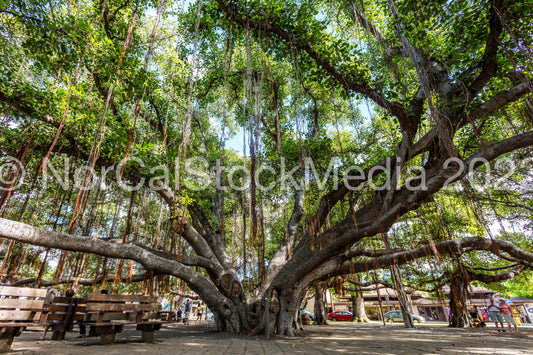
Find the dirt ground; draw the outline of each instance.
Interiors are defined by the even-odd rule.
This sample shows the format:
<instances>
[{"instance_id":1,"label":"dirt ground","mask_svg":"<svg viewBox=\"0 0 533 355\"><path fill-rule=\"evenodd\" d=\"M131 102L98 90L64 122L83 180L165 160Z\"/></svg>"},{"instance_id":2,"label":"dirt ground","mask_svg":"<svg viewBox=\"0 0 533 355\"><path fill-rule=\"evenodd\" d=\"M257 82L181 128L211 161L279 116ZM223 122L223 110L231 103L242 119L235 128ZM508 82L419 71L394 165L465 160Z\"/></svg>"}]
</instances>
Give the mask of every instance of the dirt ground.
<instances>
[{"instance_id":1,"label":"dirt ground","mask_svg":"<svg viewBox=\"0 0 533 355\"><path fill-rule=\"evenodd\" d=\"M303 336L288 338L273 337L269 339L263 336L237 336L213 331L212 322L201 326L177 324L165 324L161 330L156 333L156 343L148 344L140 343L140 332L135 330L135 326L127 326L122 333L118 333L116 344L108 346L99 346L99 338L78 339L75 332L68 333L65 341L38 340L40 333L27 331L15 340L12 347L12 354L73 354L77 355L100 354L135 354L139 353L158 354L260 354L266 355L281 354L305 354L309 355L338 353L355 354L503 354L533 354L533 326L524 326L519 328L519 333L498 333L494 328L470 329L452 329L436 324L424 324L413 330L406 330L399 324L383 326L377 323L362 325L345 322L331 323L327 326L306 326L306 331Z\"/></svg>"}]
</instances>

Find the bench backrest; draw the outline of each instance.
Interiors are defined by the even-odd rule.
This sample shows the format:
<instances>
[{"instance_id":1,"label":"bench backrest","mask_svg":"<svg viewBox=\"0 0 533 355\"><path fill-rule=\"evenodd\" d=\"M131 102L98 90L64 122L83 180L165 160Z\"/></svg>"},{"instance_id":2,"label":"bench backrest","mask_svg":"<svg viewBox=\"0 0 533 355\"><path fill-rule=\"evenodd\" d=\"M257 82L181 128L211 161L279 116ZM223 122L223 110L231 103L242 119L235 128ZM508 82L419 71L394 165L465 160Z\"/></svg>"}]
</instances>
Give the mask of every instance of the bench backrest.
<instances>
[{"instance_id":1,"label":"bench backrest","mask_svg":"<svg viewBox=\"0 0 533 355\"><path fill-rule=\"evenodd\" d=\"M41 322L42 312L45 298L47 294L47 289L41 289L18 287L0 286L0 323L15 323L19 322L23 323L34 322Z\"/></svg>"},{"instance_id":2,"label":"bench backrest","mask_svg":"<svg viewBox=\"0 0 533 355\"><path fill-rule=\"evenodd\" d=\"M84 298L64 297L54 297L52 304L45 304L43 309L47 320L50 323L66 323L68 329L72 324L72 323L84 320L86 304L86 300Z\"/></svg>"},{"instance_id":3,"label":"bench backrest","mask_svg":"<svg viewBox=\"0 0 533 355\"><path fill-rule=\"evenodd\" d=\"M161 309L161 298L156 296L134 295L121 295L99 294L88 294L86 308L87 313L97 313L98 317L97 321L110 320L129 320L139 322L143 320L155 318Z\"/></svg>"}]
</instances>

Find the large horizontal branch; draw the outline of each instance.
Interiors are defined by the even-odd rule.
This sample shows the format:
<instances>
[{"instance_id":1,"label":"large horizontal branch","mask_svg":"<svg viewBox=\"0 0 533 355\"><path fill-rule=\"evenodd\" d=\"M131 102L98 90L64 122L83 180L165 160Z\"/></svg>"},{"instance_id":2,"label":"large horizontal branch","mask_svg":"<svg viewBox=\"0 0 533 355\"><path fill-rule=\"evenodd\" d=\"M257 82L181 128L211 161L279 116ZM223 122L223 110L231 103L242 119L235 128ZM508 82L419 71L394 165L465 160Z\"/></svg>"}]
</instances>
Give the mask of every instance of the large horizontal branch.
<instances>
[{"instance_id":1,"label":"large horizontal branch","mask_svg":"<svg viewBox=\"0 0 533 355\"><path fill-rule=\"evenodd\" d=\"M382 285L389 288L394 288L394 286L386 281L380 280L364 282L358 281L351 278L347 278L347 282L348 282L356 286L363 288L368 288L372 287L373 290L378 285Z\"/></svg>"},{"instance_id":2,"label":"large horizontal branch","mask_svg":"<svg viewBox=\"0 0 533 355\"><path fill-rule=\"evenodd\" d=\"M221 257L217 257L206 241L187 220L187 213L182 208L179 200L173 190L159 179L153 179L153 183L155 190L167 203L172 213L173 225L177 223L178 231L191 246L198 255L208 259L217 264ZM34 119L56 126L59 124L52 117L42 113L29 104L24 101L25 97L22 95L11 97L0 91L0 100L14 106L17 110ZM67 141L71 143L69 147L61 146L56 148L56 152L62 150L70 156L74 151L77 157L83 160L87 161L90 155L76 144L76 140L67 133L65 128L63 135L67 134ZM114 164L104 158L99 157L95 165L110 166ZM201 267L210 267L205 262ZM42 148L45 152L48 148L43 146ZM215 274L220 277L220 272ZM212 267L210 271L216 270ZM221 259L228 259L226 256ZM227 268L228 263L224 264Z\"/></svg>"},{"instance_id":3,"label":"large horizontal branch","mask_svg":"<svg viewBox=\"0 0 533 355\"><path fill-rule=\"evenodd\" d=\"M483 148L465 160L465 166L476 168L482 165L484 163L479 159L485 159L490 161L502 155L513 151L522 148L533 145L533 131L529 131L522 133L500 141L492 144ZM469 172L465 171L464 176Z\"/></svg>"},{"instance_id":4,"label":"large horizontal branch","mask_svg":"<svg viewBox=\"0 0 533 355\"><path fill-rule=\"evenodd\" d=\"M491 268L477 267L468 267L468 270L485 271L491 272L492 271L496 271L508 269L513 268L515 268L519 265L515 263L514 264L498 267Z\"/></svg>"},{"instance_id":5,"label":"large horizontal branch","mask_svg":"<svg viewBox=\"0 0 533 355\"><path fill-rule=\"evenodd\" d=\"M285 30L278 25L267 20L266 18L262 20L255 20L238 12L235 8L224 0L217 0L220 7L227 15L229 18L245 28L252 28L267 33L271 33L276 35L288 43L293 45L307 53L314 61L345 88L361 94L372 100L378 105L394 116L405 121L405 111L402 103L388 101L384 96L371 87L357 83L342 73L308 43L297 36Z\"/></svg>"},{"instance_id":6,"label":"large horizontal branch","mask_svg":"<svg viewBox=\"0 0 533 355\"><path fill-rule=\"evenodd\" d=\"M499 109L504 107L511 102L515 102L529 93L533 92L533 81L528 81L519 84L511 88L497 94L490 99L482 103L464 115L459 124L455 129L457 130L465 125L489 114ZM434 127L414 144L409 151L409 159L410 159L428 150L438 137L438 129ZM385 166L385 160L377 164L377 166Z\"/></svg>"},{"instance_id":7,"label":"large horizontal branch","mask_svg":"<svg viewBox=\"0 0 533 355\"><path fill-rule=\"evenodd\" d=\"M207 258L200 256L192 255L179 255L164 251L151 248L140 243L134 243L134 245L138 246L154 254L169 260L174 260L178 261L184 265L191 266L196 266L201 267L209 271L219 275L223 274L223 270L220 265Z\"/></svg>"},{"instance_id":8,"label":"large horizontal branch","mask_svg":"<svg viewBox=\"0 0 533 355\"><path fill-rule=\"evenodd\" d=\"M94 278L90 278L68 277L62 278L58 280L41 280L39 284L41 287L45 287L54 286L62 284L75 283L79 285L86 286L90 286L101 283L103 280L103 276L101 275ZM0 285L5 286L11 286L16 287L30 285L35 285L37 282L37 278L30 278L28 279L19 280L8 285L6 284L0 284ZM140 274L133 275L129 282L141 282L147 280L151 275L151 273L142 273ZM106 276L105 282L113 282L115 279L115 274ZM122 275L121 280L124 282L126 282L127 277ZM158 275L157 273L152 276Z\"/></svg>"},{"instance_id":9,"label":"large horizontal branch","mask_svg":"<svg viewBox=\"0 0 533 355\"><path fill-rule=\"evenodd\" d=\"M461 121L459 128L463 126L467 123L476 120L501 108L510 103L518 100L528 93L533 92L533 82L529 81L520 84L510 89L504 91L496 95L478 106ZM323 224L328 215L331 210L350 190L346 185L355 188L364 183L367 179L358 177L356 178L349 178L335 190L333 190L321 198L315 217L312 222L315 230ZM409 148L409 154L406 160L410 160L428 150L438 140L438 129L435 127L427 133ZM390 161L390 167L396 164L396 157L388 157L365 169L364 170L364 177L368 177L371 170L377 170L377 174L381 174L382 170L377 168L387 168L387 161ZM412 115L420 114L419 109L417 113ZM417 100L413 99L412 103Z\"/></svg>"},{"instance_id":10,"label":"large horizontal branch","mask_svg":"<svg viewBox=\"0 0 533 355\"><path fill-rule=\"evenodd\" d=\"M350 249L345 252L344 255L347 258L351 258L359 256L376 257L384 256L387 255L395 253L400 251L402 250L398 248L390 249L373 249L365 247L356 247L351 249Z\"/></svg>"},{"instance_id":11,"label":"large horizontal branch","mask_svg":"<svg viewBox=\"0 0 533 355\"><path fill-rule=\"evenodd\" d=\"M514 278L525 270L521 266L509 271L504 273L494 274L484 274L474 273L469 271L468 274L471 280L481 281L488 284L489 283L498 282Z\"/></svg>"},{"instance_id":12,"label":"large horizontal branch","mask_svg":"<svg viewBox=\"0 0 533 355\"><path fill-rule=\"evenodd\" d=\"M348 216L332 228L321 233L320 237L313 241L308 238L303 238L282 272L277 275L274 285L280 287L289 280L305 285L321 279L337 268L342 261L342 255L347 247L364 238L370 237L387 230L403 215L432 200L434 195L446 185L454 182L465 176L472 169L466 169L461 173L452 166L444 167L442 161L434 160L427 163L426 170L427 178L423 188L412 190L405 186L395 190L390 208L384 210L378 209L382 202L382 197L377 192L373 200L360 209L352 216ZM475 168L481 165L483 160L474 160L479 157L490 161L506 153L522 148L533 145L533 131L529 131L495 143L482 149L464 161L463 166ZM369 259L361 271L372 270L371 263L381 260L388 260L389 255L381 258ZM338 274L340 275L353 273L357 265L348 263ZM312 254L308 252L314 250Z\"/></svg>"},{"instance_id":13,"label":"large horizontal branch","mask_svg":"<svg viewBox=\"0 0 533 355\"><path fill-rule=\"evenodd\" d=\"M376 291L380 289L395 289L394 285L384 281L378 280L377 282L361 283L362 284L368 284L368 286L360 286L356 283L353 285L361 287L359 288L355 288L343 287L344 290L350 292L365 292ZM428 289L422 288L418 286L414 286L409 284L402 284L405 289L406 289L406 293L410 294L416 291L421 291L431 293L437 291L438 287L432 289ZM356 280L348 279L348 282L352 283Z\"/></svg>"},{"instance_id":14,"label":"large horizontal branch","mask_svg":"<svg viewBox=\"0 0 533 355\"><path fill-rule=\"evenodd\" d=\"M433 247L429 245L376 258L351 262L344 262L323 276L332 276L349 274L385 268L394 265L400 265L414 260L433 256L435 250L441 255L459 255L465 251L480 250L490 251L498 256L502 251L507 253L518 260L529 262L533 262L533 253L518 247L512 243L499 240L473 237L454 240L452 240L435 243Z\"/></svg>"},{"instance_id":15,"label":"large horizontal branch","mask_svg":"<svg viewBox=\"0 0 533 355\"><path fill-rule=\"evenodd\" d=\"M212 260L216 260L215 256L209 246L202 237L186 220L186 213L181 210L179 202L174 192L170 187L166 185L160 180L154 178L153 184L157 193L166 201L173 213L174 218L179 217L182 224L181 228L183 237L193 248L197 254L204 257ZM57 127L59 123L51 116L41 113L32 106L28 104L24 101L25 97L20 95L16 96L9 96L0 91L0 100L15 107L19 111L32 118ZM90 155L69 139L67 140L72 143L70 147L63 147L65 153L71 154L76 151L76 157L87 160ZM113 165L113 163L99 157L99 161L96 162L97 165ZM41 147L46 150L49 147ZM64 129L63 135L66 134ZM63 148L59 147L56 150Z\"/></svg>"},{"instance_id":16,"label":"large horizontal branch","mask_svg":"<svg viewBox=\"0 0 533 355\"><path fill-rule=\"evenodd\" d=\"M471 271L471 269L467 270L470 281L478 281L489 284L489 283L498 282L514 278L525 270L521 267L516 267L516 263L514 268L514 269L504 273L494 274L482 274ZM344 290L350 292L366 292L389 288L394 289L395 286L387 282L381 280L376 282L371 281L369 282L361 282L348 278L347 281L360 288L355 288L343 287ZM446 274L444 274L436 280L431 280L440 284L432 289L425 289L418 286L404 285L404 287L407 287L413 290L428 292L434 292L441 288L443 284L449 281ZM501 269L503 268L493 268L493 271ZM505 266L504 268L508 268L511 266Z\"/></svg>"},{"instance_id":17,"label":"large horizontal branch","mask_svg":"<svg viewBox=\"0 0 533 355\"><path fill-rule=\"evenodd\" d=\"M45 230L22 223L0 218L0 237L34 245L57 249L90 253L107 257L133 260L141 264L145 269L158 273L175 276L185 281L192 290L201 296L210 308L226 314L231 308L231 302L217 290L213 283L196 271L177 261L167 259L138 246L130 244L116 244L89 237L79 237L53 231Z\"/></svg>"},{"instance_id":18,"label":"large horizontal branch","mask_svg":"<svg viewBox=\"0 0 533 355\"><path fill-rule=\"evenodd\" d=\"M498 94L494 96L480 105L469 114L467 116L467 121L472 122L503 107L509 103L517 100L529 93L533 92L533 81L527 81L517 85Z\"/></svg>"}]
</instances>

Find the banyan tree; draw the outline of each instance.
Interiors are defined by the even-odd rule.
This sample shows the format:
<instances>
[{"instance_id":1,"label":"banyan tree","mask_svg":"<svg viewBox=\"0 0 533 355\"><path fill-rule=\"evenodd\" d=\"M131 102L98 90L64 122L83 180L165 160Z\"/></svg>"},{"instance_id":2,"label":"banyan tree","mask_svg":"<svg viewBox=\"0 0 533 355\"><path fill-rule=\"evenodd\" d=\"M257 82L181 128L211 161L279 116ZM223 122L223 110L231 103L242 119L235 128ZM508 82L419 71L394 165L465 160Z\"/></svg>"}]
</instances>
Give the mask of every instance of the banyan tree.
<instances>
[{"instance_id":1,"label":"banyan tree","mask_svg":"<svg viewBox=\"0 0 533 355\"><path fill-rule=\"evenodd\" d=\"M195 292L214 313L217 330L241 333L264 332L268 326L282 336L301 331L298 312L307 291L332 278L390 269L396 287L402 284L400 268L418 266L419 272L444 274L449 270L465 270L473 265L503 263L485 270L478 279L503 279L497 271L512 268L509 277L522 273L533 264L530 228L532 205L530 192L533 113L531 98L532 30L528 1L283 1L228 1L116 0L48 2L24 0L0 3L0 133L1 168L0 227L3 283L15 284L31 278L36 285L67 283L96 286L111 281L117 290L124 284L161 277L168 285ZM455 272L454 285L460 285L468 271Z\"/></svg>"}]
</instances>

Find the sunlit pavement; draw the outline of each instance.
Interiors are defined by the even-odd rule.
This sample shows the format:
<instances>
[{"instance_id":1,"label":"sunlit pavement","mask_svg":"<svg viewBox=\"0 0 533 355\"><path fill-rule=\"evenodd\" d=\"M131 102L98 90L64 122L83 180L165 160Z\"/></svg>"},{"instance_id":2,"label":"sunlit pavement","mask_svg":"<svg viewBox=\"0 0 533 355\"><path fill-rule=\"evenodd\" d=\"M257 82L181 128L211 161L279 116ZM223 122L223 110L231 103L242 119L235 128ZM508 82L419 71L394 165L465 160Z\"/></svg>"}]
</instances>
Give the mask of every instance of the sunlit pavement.
<instances>
[{"instance_id":1,"label":"sunlit pavement","mask_svg":"<svg viewBox=\"0 0 533 355\"><path fill-rule=\"evenodd\" d=\"M238 336L213 331L212 322L200 326L177 324L166 324L156 335L156 344L145 344L140 342L140 332L129 326L121 333L117 334L117 343L109 346L98 345L99 338L76 339L76 332L68 333L65 341L38 341L39 332L25 332L13 342L13 354L132 354L136 353L163 354L289 354L299 353L311 355L336 353L361 354L533 354L533 325L520 327L518 333L499 333L492 327L481 328L451 329L441 322L427 322L413 329L405 329L401 323L388 324L384 327L381 323L360 324L347 322L332 322L327 326L305 326L306 331L303 336L288 338L273 337L269 340L264 336Z\"/></svg>"}]
</instances>

